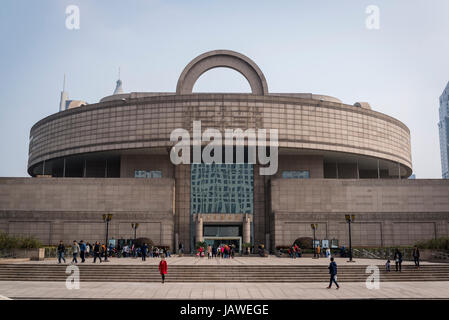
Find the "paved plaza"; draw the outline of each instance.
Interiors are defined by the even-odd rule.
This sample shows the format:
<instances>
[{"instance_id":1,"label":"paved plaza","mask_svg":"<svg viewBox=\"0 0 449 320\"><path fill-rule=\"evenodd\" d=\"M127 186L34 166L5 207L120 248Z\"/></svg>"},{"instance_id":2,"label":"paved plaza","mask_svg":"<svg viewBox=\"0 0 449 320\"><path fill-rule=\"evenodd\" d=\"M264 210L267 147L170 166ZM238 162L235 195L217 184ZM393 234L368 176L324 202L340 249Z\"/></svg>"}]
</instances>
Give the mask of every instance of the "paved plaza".
<instances>
[{"instance_id":1,"label":"paved plaza","mask_svg":"<svg viewBox=\"0 0 449 320\"><path fill-rule=\"evenodd\" d=\"M7 298L16 299L258 299L404 299L449 299L449 282L442 281L386 282L380 282L380 289L367 289L365 282L347 282L341 283L341 289L326 289L327 282L314 283L253 283L249 282L241 283L234 282L224 283L176 283L170 282L163 284L156 282L80 282L80 289L67 290L65 281L53 282L25 281L0 281L0 296L3 300ZM325 258L316 259L308 258L291 259L272 256L266 258L254 257L237 257L233 259L211 259L186 256L182 257L176 257L167 258L169 267L173 265L185 266L192 265L275 265L283 266L292 265L327 265L330 261ZM159 264L160 258L149 258L144 263L141 259L127 258L111 258L108 264L113 265L154 265ZM355 263L348 263L346 258L336 258L337 265L384 265L384 260L366 259L355 259ZM30 261L22 259L2 259L0 263L11 263L24 264L35 263L52 265L57 263L56 259L47 259L43 261ZM413 263L409 261L404 261L405 266ZM87 264L92 264L92 260L88 259ZM427 261L421 264L432 264Z\"/></svg>"},{"instance_id":2,"label":"paved plaza","mask_svg":"<svg viewBox=\"0 0 449 320\"><path fill-rule=\"evenodd\" d=\"M326 283L164 283L127 283L81 282L80 289L67 289L64 282L27 282L9 281L0 283L0 295L14 299L193 299L197 300L208 299L279 299L283 300L290 299L449 299L449 282L394 282L380 283L380 289L367 289L364 282L352 283L342 283L340 289L326 289Z\"/></svg>"}]
</instances>

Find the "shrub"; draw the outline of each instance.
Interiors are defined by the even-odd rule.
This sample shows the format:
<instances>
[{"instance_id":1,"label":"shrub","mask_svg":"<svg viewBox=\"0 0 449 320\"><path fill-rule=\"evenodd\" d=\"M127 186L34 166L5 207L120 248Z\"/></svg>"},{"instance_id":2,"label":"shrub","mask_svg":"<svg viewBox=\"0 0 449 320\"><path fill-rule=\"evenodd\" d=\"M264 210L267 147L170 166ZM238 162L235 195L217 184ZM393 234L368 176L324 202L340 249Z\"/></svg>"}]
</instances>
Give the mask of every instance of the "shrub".
<instances>
[{"instance_id":1,"label":"shrub","mask_svg":"<svg viewBox=\"0 0 449 320\"><path fill-rule=\"evenodd\" d=\"M22 248L26 249L33 248L40 248L42 245L40 241L35 238L31 236L23 237L17 237L11 236L4 232L0 232L0 249L5 249Z\"/></svg>"},{"instance_id":2,"label":"shrub","mask_svg":"<svg viewBox=\"0 0 449 320\"><path fill-rule=\"evenodd\" d=\"M309 237L299 237L301 238L297 238L294 242L294 244L296 244L302 249L313 249L313 239Z\"/></svg>"},{"instance_id":3,"label":"shrub","mask_svg":"<svg viewBox=\"0 0 449 320\"><path fill-rule=\"evenodd\" d=\"M441 238L426 240L417 242L416 245L418 248L425 249L447 250L449 250L449 237L441 237Z\"/></svg>"}]
</instances>

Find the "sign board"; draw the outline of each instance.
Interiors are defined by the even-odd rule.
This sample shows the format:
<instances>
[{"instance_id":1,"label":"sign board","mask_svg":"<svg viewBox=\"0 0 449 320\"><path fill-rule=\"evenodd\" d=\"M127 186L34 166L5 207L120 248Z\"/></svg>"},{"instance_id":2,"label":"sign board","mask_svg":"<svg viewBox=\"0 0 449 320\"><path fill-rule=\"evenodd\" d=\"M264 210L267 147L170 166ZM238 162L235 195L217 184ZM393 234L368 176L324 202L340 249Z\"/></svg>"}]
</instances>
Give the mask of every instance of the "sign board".
<instances>
[{"instance_id":1,"label":"sign board","mask_svg":"<svg viewBox=\"0 0 449 320\"><path fill-rule=\"evenodd\" d=\"M331 248L339 248L338 239L332 239L331 242Z\"/></svg>"}]
</instances>

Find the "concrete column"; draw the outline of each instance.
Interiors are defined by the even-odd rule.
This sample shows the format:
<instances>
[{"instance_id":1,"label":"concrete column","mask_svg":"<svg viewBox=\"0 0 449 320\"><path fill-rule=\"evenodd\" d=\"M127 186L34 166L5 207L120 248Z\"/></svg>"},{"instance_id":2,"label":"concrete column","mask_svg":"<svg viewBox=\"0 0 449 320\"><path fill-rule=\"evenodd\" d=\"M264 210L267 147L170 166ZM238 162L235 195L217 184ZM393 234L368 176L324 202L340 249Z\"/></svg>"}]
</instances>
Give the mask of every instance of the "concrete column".
<instances>
[{"instance_id":1,"label":"concrete column","mask_svg":"<svg viewBox=\"0 0 449 320\"><path fill-rule=\"evenodd\" d=\"M202 218L198 216L197 218L196 225L196 242L203 242L203 222Z\"/></svg>"},{"instance_id":2,"label":"concrete column","mask_svg":"<svg viewBox=\"0 0 449 320\"><path fill-rule=\"evenodd\" d=\"M249 243L251 238L251 222L249 217L245 216L243 220L243 243Z\"/></svg>"},{"instance_id":3,"label":"concrete column","mask_svg":"<svg viewBox=\"0 0 449 320\"><path fill-rule=\"evenodd\" d=\"M265 247L268 252L270 252L271 245L270 240L270 234L268 233L266 233L265 238Z\"/></svg>"}]
</instances>

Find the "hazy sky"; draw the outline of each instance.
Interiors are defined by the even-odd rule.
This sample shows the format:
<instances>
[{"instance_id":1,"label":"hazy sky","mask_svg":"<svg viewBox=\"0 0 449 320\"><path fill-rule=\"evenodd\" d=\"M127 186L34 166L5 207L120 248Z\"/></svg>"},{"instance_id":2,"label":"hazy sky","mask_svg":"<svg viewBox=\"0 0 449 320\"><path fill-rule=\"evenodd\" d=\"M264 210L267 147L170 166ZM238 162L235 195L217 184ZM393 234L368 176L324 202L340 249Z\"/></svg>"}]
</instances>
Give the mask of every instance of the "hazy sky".
<instances>
[{"instance_id":1,"label":"hazy sky","mask_svg":"<svg viewBox=\"0 0 449 320\"><path fill-rule=\"evenodd\" d=\"M29 131L32 125L42 118L58 111L63 74L67 74L66 89L71 99L79 99L94 103L113 92L120 65L124 91L174 91L180 73L189 61L203 52L215 49L229 49L243 53L255 61L264 72L270 92L307 92L334 96L349 104L359 101L368 101L374 110L393 116L406 124L411 132L413 169L418 178L441 178L441 170L438 131L438 99L449 79L449 0L398 1L390 0L269 1L225 0L134 1L90 0L43 0L37 1L3 0L0 9L0 151L1 155L0 176L26 176ZM201 76L193 91L220 91L249 92L249 85L239 73L226 69L215 69ZM67 6L73 4L80 8L80 30L67 30L65 23ZM380 30L368 30L364 22L368 15L365 11L368 5L377 5L380 10Z\"/></svg>"}]
</instances>

